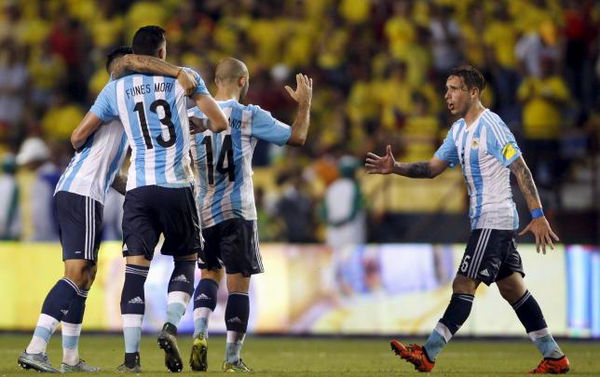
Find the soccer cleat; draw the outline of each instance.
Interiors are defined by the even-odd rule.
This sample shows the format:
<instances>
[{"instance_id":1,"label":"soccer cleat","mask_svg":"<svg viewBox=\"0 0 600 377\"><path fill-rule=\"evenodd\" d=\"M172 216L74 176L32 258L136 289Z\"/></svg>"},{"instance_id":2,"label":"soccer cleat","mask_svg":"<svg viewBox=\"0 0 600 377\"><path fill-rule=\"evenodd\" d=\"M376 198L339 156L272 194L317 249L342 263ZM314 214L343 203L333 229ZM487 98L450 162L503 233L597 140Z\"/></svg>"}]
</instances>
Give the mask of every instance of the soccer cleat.
<instances>
[{"instance_id":1,"label":"soccer cleat","mask_svg":"<svg viewBox=\"0 0 600 377\"><path fill-rule=\"evenodd\" d=\"M142 372L139 354L138 352L137 353L125 354L125 359L124 363L118 366L115 371L118 373L140 373ZM133 364L133 366L128 366L127 364L129 358L129 362Z\"/></svg>"},{"instance_id":2,"label":"soccer cleat","mask_svg":"<svg viewBox=\"0 0 600 377\"><path fill-rule=\"evenodd\" d=\"M415 369L421 372L429 372L434 368L435 362L430 360L425 351L423 347L415 344L412 344L407 347L403 345L403 344L396 340L392 340L390 343L392 351L403 359L414 365Z\"/></svg>"},{"instance_id":3,"label":"soccer cleat","mask_svg":"<svg viewBox=\"0 0 600 377\"><path fill-rule=\"evenodd\" d=\"M157 341L160 348L164 350L165 354L165 364L169 371L174 372L181 372L183 367L183 363L178 348L175 335L176 335L176 327L170 323L166 322L164 325L158 337Z\"/></svg>"},{"instance_id":4,"label":"soccer cleat","mask_svg":"<svg viewBox=\"0 0 600 377\"><path fill-rule=\"evenodd\" d=\"M239 359L237 362L233 363L227 362L229 361L224 361L222 367L223 372L233 372L244 373L253 372L252 368L251 370L247 365L246 366L242 359Z\"/></svg>"},{"instance_id":5,"label":"soccer cleat","mask_svg":"<svg viewBox=\"0 0 600 377\"><path fill-rule=\"evenodd\" d=\"M570 364L568 358L564 355L558 359L548 358L544 358L535 369L531 370L528 374L563 374L567 373L570 369Z\"/></svg>"},{"instance_id":6,"label":"soccer cleat","mask_svg":"<svg viewBox=\"0 0 600 377\"><path fill-rule=\"evenodd\" d=\"M100 371L100 367L89 366L91 365L86 364L84 360L80 359L78 363L74 365L70 365L65 363L61 363L60 371L61 373L78 372L96 372Z\"/></svg>"},{"instance_id":7,"label":"soccer cleat","mask_svg":"<svg viewBox=\"0 0 600 377\"><path fill-rule=\"evenodd\" d=\"M190 366L193 371L207 371L208 366L207 363L207 346L208 348L207 340L203 333L201 333L195 337L193 341L191 353L190 358Z\"/></svg>"},{"instance_id":8,"label":"soccer cleat","mask_svg":"<svg viewBox=\"0 0 600 377\"><path fill-rule=\"evenodd\" d=\"M141 373L142 371L141 366L138 364L134 365L133 367L129 367L124 363L117 367L115 371L118 373Z\"/></svg>"},{"instance_id":9,"label":"soccer cleat","mask_svg":"<svg viewBox=\"0 0 600 377\"><path fill-rule=\"evenodd\" d=\"M47 354L43 353L35 354L30 354L24 351L19 355L18 360L18 365L25 369L31 369L35 370L39 372L52 373L60 373L60 371L54 368L49 361Z\"/></svg>"}]
</instances>

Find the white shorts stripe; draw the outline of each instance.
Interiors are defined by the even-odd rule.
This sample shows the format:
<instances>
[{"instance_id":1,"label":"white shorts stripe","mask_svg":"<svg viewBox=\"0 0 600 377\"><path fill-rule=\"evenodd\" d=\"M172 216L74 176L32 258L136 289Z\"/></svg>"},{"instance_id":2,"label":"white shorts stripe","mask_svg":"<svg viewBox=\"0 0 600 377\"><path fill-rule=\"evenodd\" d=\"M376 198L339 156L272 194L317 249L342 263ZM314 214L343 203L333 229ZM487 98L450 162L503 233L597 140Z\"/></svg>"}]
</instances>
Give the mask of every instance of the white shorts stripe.
<instances>
[{"instance_id":1,"label":"white shorts stripe","mask_svg":"<svg viewBox=\"0 0 600 377\"><path fill-rule=\"evenodd\" d=\"M473 267L475 263L475 260L481 247L481 245L485 237L485 229L481 231L481 232L478 239L477 244L473 253L471 257L471 259L467 272L466 276L471 278L472 276Z\"/></svg>"},{"instance_id":2,"label":"white shorts stripe","mask_svg":"<svg viewBox=\"0 0 600 377\"><path fill-rule=\"evenodd\" d=\"M477 277L480 266L485 254L491 233L492 233L492 229L485 229L485 238L482 244L482 246L477 257L473 262L473 278Z\"/></svg>"}]
</instances>

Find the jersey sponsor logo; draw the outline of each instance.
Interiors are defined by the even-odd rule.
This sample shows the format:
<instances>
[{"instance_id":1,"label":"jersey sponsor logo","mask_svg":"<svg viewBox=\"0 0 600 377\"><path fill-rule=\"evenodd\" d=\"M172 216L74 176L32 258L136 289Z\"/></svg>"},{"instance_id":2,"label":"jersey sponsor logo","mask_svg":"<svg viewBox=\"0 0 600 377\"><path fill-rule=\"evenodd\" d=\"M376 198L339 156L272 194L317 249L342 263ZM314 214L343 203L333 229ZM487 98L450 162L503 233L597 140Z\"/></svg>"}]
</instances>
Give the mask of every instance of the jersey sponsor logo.
<instances>
[{"instance_id":1,"label":"jersey sponsor logo","mask_svg":"<svg viewBox=\"0 0 600 377\"><path fill-rule=\"evenodd\" d=\"M142 297L137 296L134 298L129 300L128 303L131 304L144 304L144 301L140 298Z\"/></svg>"},{"instance_id":2,"label":"jersey sponsor logo","mask_svg":"<svg viewBox=\"0 0 600 377\"><path fill-rule=\"evenodd\" d=\"M505 145L502 151L502 153L503 157L507 160L509 160L512 158L516 155L516 151L513 146L512 143L509 143Z\"/></svg>"}]
</instances>

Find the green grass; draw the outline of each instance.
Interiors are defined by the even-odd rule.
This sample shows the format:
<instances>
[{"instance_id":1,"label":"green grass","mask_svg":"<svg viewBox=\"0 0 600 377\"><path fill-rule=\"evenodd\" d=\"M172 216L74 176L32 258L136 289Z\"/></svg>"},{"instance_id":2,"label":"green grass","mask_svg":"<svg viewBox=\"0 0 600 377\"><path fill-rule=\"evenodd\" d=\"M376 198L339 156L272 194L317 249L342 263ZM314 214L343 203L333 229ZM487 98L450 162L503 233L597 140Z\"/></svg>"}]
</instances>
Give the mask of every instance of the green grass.
<instances>
[{"instance_id":1,"label":"green grass","mask_svg":"<svg viewBox=\"0 0 600 377\"><path fill-rule=\"evenodd\" d=\"M329 339L270 337L250 337L246 341L242 358L261 376L342 376L346 377L363 376L420 376L410 365L396 357L390 350L387 339ZM475 377L500 376L521 376L526 371L536 366L540 359L538 352L526 339L513 341L485 341L456 339L443 351L433 372L434 376ZM110 335L88 335L81 339L80 349L83 358L93 365L102 367L104 371L94 376L112 376L114 368L122 362L122 340L120 336ZM560 344L571 360L571 376L600 376L600 342L564 342ZM7 376L38 375L21 369L16 365L16 359L28 342L30 336L0 334L0 377ZM144 376L165 376L167 372L163 362L163 353L156 345L154 337L143 337L141 354ZM224 337L211 337L209 345L209 372L202 375L209 376L223 375L220 369L224 347ZM51 342L48 354L56 367L61 359L60 338L58 333ZM184 375L192 373L187 364L191 340L189 336L181 336L179 342L185 361Z\"/></svg>"}]
</instances>

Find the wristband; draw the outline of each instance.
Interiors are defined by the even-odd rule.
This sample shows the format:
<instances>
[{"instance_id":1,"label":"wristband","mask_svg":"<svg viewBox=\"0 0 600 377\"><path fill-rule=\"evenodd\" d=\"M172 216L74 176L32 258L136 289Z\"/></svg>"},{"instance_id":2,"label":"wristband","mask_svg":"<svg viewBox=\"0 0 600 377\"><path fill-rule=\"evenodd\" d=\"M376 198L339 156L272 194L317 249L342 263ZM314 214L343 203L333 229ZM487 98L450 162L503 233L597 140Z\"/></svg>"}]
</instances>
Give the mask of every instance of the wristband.
<instances>
[{"instance_id":1,"label":"wristband","mask_svg":"<svg viewBox=\"0 0 600 377\"><path fill-rule=\"evenodd\" d=\"M536 208L538 209L531 210L530 214L531 212L532 219L536 219L542 217L544 217L544 213L542 208Z\"/></svg>"}]
</instances>

